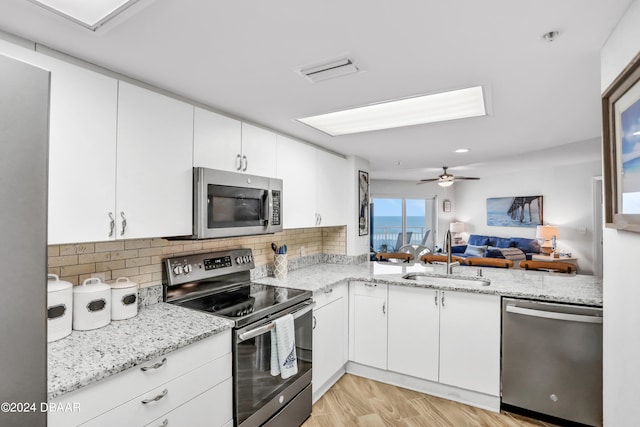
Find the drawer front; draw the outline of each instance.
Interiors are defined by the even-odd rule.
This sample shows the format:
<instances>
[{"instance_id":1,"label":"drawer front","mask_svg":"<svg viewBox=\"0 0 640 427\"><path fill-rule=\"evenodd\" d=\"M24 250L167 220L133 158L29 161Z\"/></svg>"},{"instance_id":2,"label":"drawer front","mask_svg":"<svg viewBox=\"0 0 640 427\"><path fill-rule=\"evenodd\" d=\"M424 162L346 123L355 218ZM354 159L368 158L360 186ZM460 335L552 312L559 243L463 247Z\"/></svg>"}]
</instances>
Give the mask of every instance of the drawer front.
<instances>
[{"instance_id":1,"label":"drawer front","mask_svg":"<svg viewBox=\"0 0 640 427\"><path fill-rule=\"evenodd\" d=\"M320 293L314 295L313 298L316 303L316 309L322 307L347 295L347 284L339 284L324 290Z\"/></svg>"},{"instance_id":2,"label":"drawer front","mask_svg":"<svg viewBox=\"0 0 640 427\"><path fill-rule=\"evenodd\" d=\"M147 427L168 427L175 426L204 427L224 427L233 425L232 378L228 379L157 419L147 425Z\"/></svg>"},{"instance_id":3,"label":"drawer front","mask_svg":"<svg viewBox=\"0 0 640 427\"><path fill-rule=\"evenodd\" d=\"M80 410L76 412L49 412L48 417L48 427L65 427L79 425L165 383L226 354L231 352L231 331L227 330L216 335L144 363L88 386L62 396L52 401L58 405L79 405Z\"/></svg>"},{"instance_id":4,"label":"drawer front","mask_svg":"<svg viewBox=\"0 0 640 427\"><path fill-rule=\"evenodd\" d=\"M368 296L382 298L387 299L387 285L385 284L364 282L353 282L353 293L356 295Z\"/></svg>"},{"instance_id":5,"label":"drawer front","mask_svg":"<svg viewBox=\"0 0 640 427\"><path fill-rule=\"evenodd\" d=\"M231 365L232 361L231 354L227 354L192 371L137 397L114 409L82 425L88 427L111 427L117 425L121 425L123 421L132 426L144 425L181 406L219 384L231 378ZM176 423L175 425L192 425ZM211 411L211 404L207 407Z\"/></svg>"}]
</instances>

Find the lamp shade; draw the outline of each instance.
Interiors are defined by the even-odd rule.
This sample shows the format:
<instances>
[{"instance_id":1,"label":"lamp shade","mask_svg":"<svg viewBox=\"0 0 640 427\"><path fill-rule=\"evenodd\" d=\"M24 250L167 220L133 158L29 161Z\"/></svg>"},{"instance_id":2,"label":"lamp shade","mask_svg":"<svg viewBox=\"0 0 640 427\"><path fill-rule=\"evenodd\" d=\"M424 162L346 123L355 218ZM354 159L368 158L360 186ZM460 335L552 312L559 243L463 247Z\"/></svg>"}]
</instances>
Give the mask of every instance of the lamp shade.
<instances>
[{"instance_id":1,"label":"lamp shade","mask_svg":"<svg viewBox=\"0 0 640 427\"><path fill-rule=\"evenodd\" d=\"M464 232L465 228L465 224L462 222L453 222L451 223L450 224L450 231L453 233L458 234Z\"/></svg>"},{"instance_id":2,"label":"lamp shade","mask_svg":"<svg viewBox=\"0 0 640 427\"><path fill-rule=\"evenodd\" d=\"M555 226L551 226L548 225L544 226L537 226L536 233L536 237L537 239L546 240L544 241L550 240L554 235L557 239L558 237L558 228Z\"/></svg>"}]
</instances>

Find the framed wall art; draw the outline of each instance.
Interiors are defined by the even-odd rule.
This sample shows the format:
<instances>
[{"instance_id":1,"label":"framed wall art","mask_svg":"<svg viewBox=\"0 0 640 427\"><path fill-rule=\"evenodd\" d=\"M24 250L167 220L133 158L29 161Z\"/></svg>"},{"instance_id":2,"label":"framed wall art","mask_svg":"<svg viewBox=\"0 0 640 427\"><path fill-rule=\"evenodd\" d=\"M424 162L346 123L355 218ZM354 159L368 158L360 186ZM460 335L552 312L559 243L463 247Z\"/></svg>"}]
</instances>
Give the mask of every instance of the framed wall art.
<instances>
[{"instance_id":1,"label":"framed wall art","mask_svg":"<svg viewBox=\"0 0 640 427\"><path fill-rule=\"evenodd\" d=\"M640 54L638 54L605 92L602 98L603 130L604 189L605 205L605 219L606 227L636 232L640 232Z\"/></svg>"},{"instance_id":2,"label":"framed wall art","mask_svg":"<svg viewBox=\"0 0 640 427\"><path fill-rule=\"evenodd\" d=\"M521 196L511 197L487 198L487 225L492 226L531 227L536 227L543 224L543 196L540 195L536 196Z\"/></svg>"},{"instance_id":3,"label":"framed wall art","mask_svg":"<svg viewBox=\"0 0 640 427\"><path fill-rule=\"evenodd\" d=\"M359 214L358 212L359 220L359 236L369 235L369 173L364 171L358 171L359 189Z\"/></svg>"}]
</instances>

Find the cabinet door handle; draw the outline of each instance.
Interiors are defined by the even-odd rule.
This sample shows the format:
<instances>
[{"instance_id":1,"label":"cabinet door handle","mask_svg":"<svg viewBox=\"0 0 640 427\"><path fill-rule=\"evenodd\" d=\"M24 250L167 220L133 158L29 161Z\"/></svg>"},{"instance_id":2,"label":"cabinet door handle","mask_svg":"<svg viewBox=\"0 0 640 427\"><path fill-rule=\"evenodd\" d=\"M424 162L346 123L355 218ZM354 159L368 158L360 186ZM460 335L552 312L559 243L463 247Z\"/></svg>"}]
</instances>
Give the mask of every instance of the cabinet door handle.
<instances>
[{"instance_id":1,"label":"cabinet door handle","mask_svg":"<svg viewBox=\"0 0 640 427\"><path fill-rule=\"evenodd\" d=\"M365 286L370 287L377 287L377 284L373 283L364 283Z\"/></svg>"},{"instance_id":2,"label":"cabinet door handle","mask_svg":"<svg viewBox=\"0 0 640 427\"><path fill-rule=\"evenodd\" d=\"M158 401L165 397L168 393L168 389L164 389L161 393L152 398L142 400L141 403L146 405L147 404L157 401Z\"/></svg>"},{"instance_id":3,"label":"cabinet door handle","mask_svg":"<svg viewBox=\"0 0 640 427\"><path fill-rule=\"evenodd\" d=\"M239 171L241 170L242 166L242 156L239 154L237 154L236 159L236 170Z\"/></svg>"},{"instance_id":4,"label":"cabinet door handle","mask_svg":"<svg viewBox=\"0 0 640 427\"><path fill-rule=\"evenodd\" d=\"M141 371L145 372L149 370L153 370L161 368L167 362L167 358L163 358L160 362L158 362L153 365L149 366L141 367Z\"/></svg>"},{"instance_id":5,"label":"cabinet door handle","mask_svg":"<svg viewBox=\"0 0 640 427\"><path fill-rule=\"evenodd\" d=\"M328 288L330 289L325 289L324 292L326 294L332 293L333 292L333 288Z\"/></svg>"},{"instance_id":6,"label":"cabinet door handle","mask_svg":"<svg viewBox=\"0 0 640 427\"><path fill-rule=\"evenodd\" d=\"M313 316L313 323L312 330L315 330L317 324L317 320L315 316Z\"/></svg>"},{"instance_id":7,"label":"cabinet door handle","mask_svg":"<svg viewBox=\"0 0 640 427\"><path fill-rule=\"evenodd\" d=\"M157 427L166 427L170 424L169 423L168 419L166 419Z\"/></svg>"},{"instance_id":8,"label":"cabinet door handle","mask_svg":"<svg viewBox=\"0 0 640 427\"><path fill-rule=\"evenodd\" d=\"M438 292L436 291L434 295L434 300L435 306L438 306Z\"/></svg>"},{"instance_id":9,"label":"cabinet door handle","mask_svg":"<svg viewBox=\"0 0 640 427\"><path fill-rule=\"evenodd\" d=\"M386 314L386 302L383 302L382 310L383 314L387 315Z\"/></svg>"},{"instance_id":10,"label":"cabinet door handle","mask_svg":"<svg viewBox=\"0 0 640 427\"><path fill-rule=\"evenodd\" d=\"M247 170L248 166L248 160L246 155L242 157L244 163L244 167L242 169L243 172Z\"/></svg>"},{"instance_id":11,"label":"cabinet door handle","mask_svg":"<svg viewBox=\"0 0 640 427\"><path fill-rule=\"evenodd\" d=\"M122 229L120 234L122 237L125 233L127 225L127 221L125 217L125 215L123 211L120 212L120 213L122 220Z\"/></svg>"},{"instance_id":12,"label":"cabinet door handle","mask_svg":"<svg viewBox=\"0 0 640 427\"><path fill-rule=\"evenodd\" d=\"M318 224L318 225L322 225L321 224L322 219L321 214L318 214L318 219L319 217Z\"/></svg>"},{"instance_id":13,"label":"cabinet door handle","mask_svg":"<svg viewBox=\"0 0 640 427\"><path fill-rule=\"evenodd\" d=\"M110 219L110 230L108 236L108 237L112 237L114 233L115 225L115 219L113 215L113 212L109 212L108 215Z\"/></svg>"},{"instance_id":14,"label":"cabinet door handle","mask_svg":"<svg viewBox=\"0 0 640 427\"><path fill-rule=\"evenodd\" d=\"M443 308L445 305L445 293L446 292L442 291L441 298L441 304Z\"/></svg>"}]
</instances>

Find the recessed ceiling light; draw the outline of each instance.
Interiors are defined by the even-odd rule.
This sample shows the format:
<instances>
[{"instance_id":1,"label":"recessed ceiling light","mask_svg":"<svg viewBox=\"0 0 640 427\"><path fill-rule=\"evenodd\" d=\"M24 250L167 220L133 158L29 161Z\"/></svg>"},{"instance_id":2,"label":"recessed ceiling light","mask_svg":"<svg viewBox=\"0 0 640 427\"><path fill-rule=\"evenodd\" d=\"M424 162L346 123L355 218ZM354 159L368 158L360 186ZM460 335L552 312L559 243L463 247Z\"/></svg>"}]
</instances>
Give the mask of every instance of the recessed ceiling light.
<instances>
[{"instance_id":1,"label":"recessed ceiling light","mask_svg":"<svg viewBox=\"0 0 640 427\"><path fill-rule=\"evenodd\" d=\"M433 94L412 97L353 108L345 110L298 119L300 122L333 136L437 122L472 117L485 116L486 112L482 85L468 88Z\"/></svg>"},{"instance_id":2,"label":"recessed ceiling light","mask_svg":"<svg viewBox=\"0 0 640 427\"><path fill-rule=\"evenodd\" d=\"M468 148L462 148L454 150L455 153L466 153L470 151Z\"/></svg>"},{"instance_id":3,"label":"recessed ceiling light","mask_svg":"<svg viewBox=\"0 0 640 427\"><path fill-rule=\"evenodd\" d=\"M107 22L140 0L28 0L33 3L45 8L89 29L95 31Z\"/></svg>"}]
</instances>

